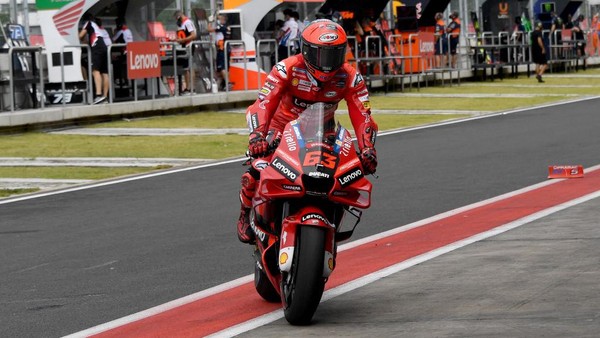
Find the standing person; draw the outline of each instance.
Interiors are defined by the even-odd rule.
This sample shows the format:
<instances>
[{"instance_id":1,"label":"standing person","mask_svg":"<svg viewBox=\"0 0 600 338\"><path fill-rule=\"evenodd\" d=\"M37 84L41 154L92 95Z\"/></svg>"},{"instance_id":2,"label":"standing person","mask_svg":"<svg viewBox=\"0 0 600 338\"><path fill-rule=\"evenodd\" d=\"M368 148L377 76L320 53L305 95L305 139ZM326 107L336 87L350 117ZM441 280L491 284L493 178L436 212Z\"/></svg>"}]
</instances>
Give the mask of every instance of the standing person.
<instances>
[{"instance_id":1,"label":"standing person","mask_svg":"<svg viewBox=\"0 0 600 338\"><path fill-rule=\"evenodd\" d=\"M126 25L125 19L121 17L119 17L115 19L116 32L111 40L115 43L121 44L125 44L133 41L133 36L131 31Z\"/></svg>"},{"instance_id":2,"label":"standing person","mask_svg":"<svg viewBox=\"0 0 600 338\"><path fill-rule=\"evenodd\" d=\"M258 98L247 110L246 116L250 130L248 152L249 156L270 158L268 138L281 138L282 131L286 124L299 116L311 102L327 102L326 116L332 117L342 98L346 101L351 122L353 126L360 152L359 156L365 175L375 172L377 165L375 142L378 128L371 115L368 90L362 77L353 66L345 62L347 39L344 29L338 24L326 19L320 19L308 24L301 36L302 45L300 54L292 56L280 62L272 69L259 93ZM240 192L241 212L237 227L239 241L252 244L255 240L255 235L249 224L249 215L253 197L260 175L259 171L252 168L242 176L242 187ZM319 39L325 35L328 39Z\"/></svg>"},{"instance_id":3,"label":"standing person","mask_svg":"<svg viewBox=\"0 0 600 338\"><path fill-rule=\"evenodd\" d=\"M195 40L197 36L197 32L195 26L191 20L182 13L184 12L177 10L174 15L178 29L177 33L177 37L175 41L179 43L183 47L187 47L191 42ZM181 95L187 95L191 93L189 89L190 87L191 80L189 64L189 57L184 59L177 59L178 65L181 65L184 70L185 90L183 86L182 87ZM191 53L193 53L193 49L192 47Z\"/></svg>"},{"instance_id":4,"label":"standing person","mask_svg":"<svg viewBox=\"0 0 600 338\"><path fill-rule=\"evenodd\" d=\"M592 50L591 54L594 55L599 55L598 50L599 47L600 49L600 24L599 15L597 12L592 18L592 23L590 31L592 42Z\"/></svg>"},{"instance_id":5,"label":"standing person","mask_svg":"<svg viewBox=\"0 0 600 338\"><path fill-rule=\"evenodd\" d=\"M297 37L299 37L304 29L305 28L305 24L300 19L299 12L295 11L293 11L292 14L293 19L294 19L298 26L297 31ZM294 47L297 53L300 49L300 41L298 40L296 40L294 46Z\"/></svg>"},{"instance_id":6,"label":"standing person","mask_svg":"<svg viewBox=\"0 0 600 338\"><path fill-rule=\"evenodd\" d=\"M95 18L95 21L99 28L99 30L98 35L102 38L104 42L107 47L111 45L112 45L112 40L108 32L103 26L103 24L101 18Z\"/></svg>"},{"instance_id":7,"label":"standing person","mask_svg":"<svg viewBox=\"0 0 600 338\"><path fill-rule=\"evenodd\" d=\"M106 101L109 87L108 71L107 48L103 38L100 35L100 28L96 23L92 15L88 13L84 17L84 21L83 28L80 30L79 35L80 40L81 40L88 36L88 42L91 48L92 74L95 91L95 97L92 104L98 104Z\"/></svg>"},{"instance_id":8,"label":"standing person","mask_svg":"<svg viewBox=\"0 0 600 338\"><path fill-rule=\"evenodd\" d=\"M542 31L543 26L541 22L537 22L535 26L535 30L531 34L531 45L532 59L536 66L535 72L537 81L541 83L545 82L542 77L547 66L547 57L545 45L543 38Z\"/></svg>"},{"instance_id":9,"label":"standing person","mask_svg":"<svg viewBox=\"0 0 600 338\"><path fill-rule=\"evenodd\" d=\"M562 45L562 33L563 23L561 18L555 12L551 12L551 21L550 38L551 44L552 58L556 57L555 52L562 50L559 48L553 48L552 45L558 46ZM561 55L557 55L561 58L564 57Z\"/></svg>"},{"instance_id":10,"label":"standing person","mask_svg":"<svg viewBox=\"0 0 600 338\"><path fill-rule=\"evenodd\" d=\"M295 54L294 40L298 37L298 24L292 16L293 12L290 8L283 10L284 18L284 22L283 26L280 30L277 39L279 41L278 50L279 61L288 57L288 48L290 48L292 54Z\"/></svg>"},{"instance_id":11,"label":"standing person","mask_svg":"<svg viewBox=\"0 0 600 338\"><path fill-rule=\"evenodd\" d=\"M131 31L126 25L124 18L119 17L115 19L116 32L112 38L112 41L116 44L126 44L133 41L133 36ZM126 47L121 47L117 49L120 53L117 57L115 61L115 68L118 72L115 77L118 79L119 83L123 84L126 80L126 74L127 70L126 65Z\"/></svg>"},{"instance_id":12,"label":"standing person","mask_svg":"<svg viewBox=\"0 0 600 338\"><path fill-rule=\"evenodd\" d=\"M458 12L454 11L450 15L451 22L448 25L446 31L448 36L450 57L451 57L450 64L452 68L457 68L457 47L459 42L461 29L461 21L459 17Z\"/></svg>"},{"instance_id":13,"label":"standing person","mask_svg":"<svg viewBox=\"0 0 600 338\"><path fill-rule=\"evenodd\" d=\"M584 15L579 15L577 19L573 23L573 37L575 41L576 45L576 52L578 58L583 58L583 69L586 70L586 62L585 58L586 54L585 50L586 46L586 43L583 25L584 23Z\"/></svg>"},{"instance_id":14,"label":"standing person","mask_svg":"<svg viewBox=\"0 0 600 338\"><path fill-rule=\"evenodd\" d=\"M226 89L225 70L225 60L226 54L224 42L231 37L231 30L227 23L227 15L219 14L217 18L216 27L213 28L209 28L209 31L217 33L215 37L217 51L216 60L216 69L217 73L218 85L219 90L223 91Z\"/></svg>"},{"instance_id":15,"label":"standing person","mask_svg":"<svg viewBox=\"0 0 600 338\"><path fill-rule=\"evenodd\" d=\"M443 19L443 13L439 12L435 14L436 25L435 23L435 67L442 67L445 63L445 55L447 46L446 35L445 33L446 29L446 25Z\"/></svg>"}]
</instances>

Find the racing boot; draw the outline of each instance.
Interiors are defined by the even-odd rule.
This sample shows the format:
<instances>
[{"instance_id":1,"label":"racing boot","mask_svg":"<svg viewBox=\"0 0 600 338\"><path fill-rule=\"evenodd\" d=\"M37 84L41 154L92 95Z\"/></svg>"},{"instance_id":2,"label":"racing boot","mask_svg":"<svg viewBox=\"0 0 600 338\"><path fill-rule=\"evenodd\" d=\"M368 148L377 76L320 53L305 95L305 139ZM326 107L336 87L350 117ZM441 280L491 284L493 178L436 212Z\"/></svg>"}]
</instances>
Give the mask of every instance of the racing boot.
<instances>
[{"instance_id":1,"label":"racing boot","mask_svg":"<svg viewBox=\"0 0 600 338\"><path fill-rule=\"evenodd\" d=\"M238 238L242 243L253 244L255 243L255 235L253 231L250 226L250 222L249 218L250 214L250 209L242 205L238 222L237 227Z\"/></svg>"},{"instance_id":2,"label":"racing boot","mask_svg":"<svg viewBox=\"0 0 600 338\"><path fill-rule=\"evenodd\" d=\"M256 187L256 177L259 174L254 170L251 169L243 174L241 180L240 200L241 204L241 209L237 227L238 234L238 238L242 243L255 244L255 234L250 225L250 220L249 220L252 203L252 197L254 194Z\"/></svg>"}]
</instances>

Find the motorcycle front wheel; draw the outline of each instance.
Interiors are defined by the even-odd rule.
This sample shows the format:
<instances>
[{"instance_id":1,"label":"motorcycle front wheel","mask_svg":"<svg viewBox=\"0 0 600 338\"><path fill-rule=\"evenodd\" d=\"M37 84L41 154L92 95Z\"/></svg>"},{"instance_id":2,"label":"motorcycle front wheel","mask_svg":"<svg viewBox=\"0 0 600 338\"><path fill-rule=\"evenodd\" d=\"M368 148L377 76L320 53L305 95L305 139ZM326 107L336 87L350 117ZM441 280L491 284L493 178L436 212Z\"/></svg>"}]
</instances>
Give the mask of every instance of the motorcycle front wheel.
<instances>
[{"instance_id":1,"label":"motorcycle front wheel","mask_svg":"<svg viewBox=\"0 0 600 338\"><path fill-rule=\"evenodd\" d=\"M296 248L294 255L292 267L289 273L285 273L282 277L281 288L284 313L286 320L293 325L306 325L310 323L315 312L318 306L324 290L325 280L323 276L324 252L326 235L324 230L319 228L307 226L301 226L298 232Z\"/></svg>"}]
</instances>

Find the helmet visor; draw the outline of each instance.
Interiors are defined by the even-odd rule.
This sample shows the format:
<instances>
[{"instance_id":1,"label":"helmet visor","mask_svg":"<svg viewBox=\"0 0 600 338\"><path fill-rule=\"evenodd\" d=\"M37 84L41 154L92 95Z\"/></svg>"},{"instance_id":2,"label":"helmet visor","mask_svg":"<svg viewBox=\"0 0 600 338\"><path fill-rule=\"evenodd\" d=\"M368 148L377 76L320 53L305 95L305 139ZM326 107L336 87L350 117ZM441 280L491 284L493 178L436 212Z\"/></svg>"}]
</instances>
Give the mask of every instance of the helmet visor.
<instances>
[{"instance_id":1,"label":"helmet visor","mask_svg":"<svg viewBox=\"0 0 600 338\"><path fill-rule=\"evenodd\" d=\"M345 60L346 48L346 44L334 46L316 46L304 42L302 52L306 62L316 69L325 72L334 71L340 68L343 64Z\"/></svg>"}]
</instances>

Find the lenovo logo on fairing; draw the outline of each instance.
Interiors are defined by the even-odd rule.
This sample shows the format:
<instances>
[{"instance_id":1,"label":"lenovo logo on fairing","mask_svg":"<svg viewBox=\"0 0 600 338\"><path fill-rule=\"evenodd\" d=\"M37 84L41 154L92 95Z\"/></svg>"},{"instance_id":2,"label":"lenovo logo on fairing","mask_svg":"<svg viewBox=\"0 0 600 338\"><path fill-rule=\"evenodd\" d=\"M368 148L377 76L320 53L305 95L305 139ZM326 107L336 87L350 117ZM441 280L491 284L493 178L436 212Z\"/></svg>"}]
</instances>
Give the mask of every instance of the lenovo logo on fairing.
<instances>
[{"instance_id":1,"label":"lenovo logo on fairing","mask_svg":"<svg viewBox=\"0 0 600 338\"><path fill-rule=\"evenodd\" d=\"M342 187L344 187L363 177L363 173L360 169L356 168L356 169L338 178L338 181Z\"/></svg>"},{"instance_id":2,"label":"lenovo logo on fairing","mask_svg":"<svg viewBox=\"0 0 600 338\"><path fill-rule=\"evenodd\" d=\"M277 157L272 161L271 166L273 167L280 173L290 181L292 182L295 181L299 174L298 172L291 168L291 166L287 163L281 159Z\"/></svg>"}]
</instances>

